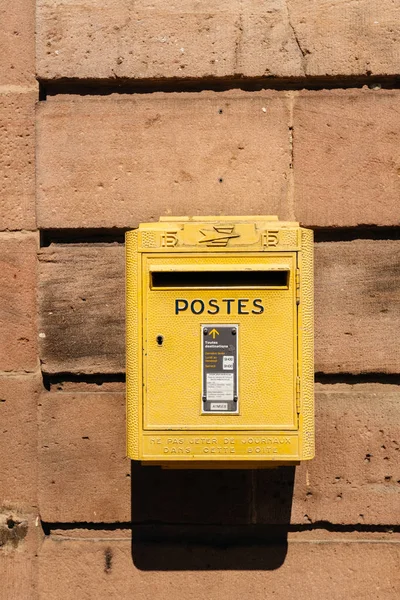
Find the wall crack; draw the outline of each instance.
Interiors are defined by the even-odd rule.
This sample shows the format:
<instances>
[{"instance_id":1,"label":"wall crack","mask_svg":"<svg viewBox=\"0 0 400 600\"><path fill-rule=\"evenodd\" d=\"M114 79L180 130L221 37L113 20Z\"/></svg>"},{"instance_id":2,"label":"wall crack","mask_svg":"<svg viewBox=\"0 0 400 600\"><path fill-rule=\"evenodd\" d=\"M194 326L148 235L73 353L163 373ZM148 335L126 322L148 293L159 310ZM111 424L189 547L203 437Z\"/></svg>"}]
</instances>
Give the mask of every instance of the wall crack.
<instances>
[{"instance_id":1,"label":"wall crack","mask_svg":"<svg viewBox=\"0 0 400 600\"><path fill-rule=\"evenodd\" d=\"M306 49L303 48L298 36L295 28L292 22L291 14L287 0L285 0L285 4L287 15L288 24L291 30L296 44L300 53L302 70L305 76L307 75L307 71L306 56L311 53Z\"/></svg>"}]
</instances>

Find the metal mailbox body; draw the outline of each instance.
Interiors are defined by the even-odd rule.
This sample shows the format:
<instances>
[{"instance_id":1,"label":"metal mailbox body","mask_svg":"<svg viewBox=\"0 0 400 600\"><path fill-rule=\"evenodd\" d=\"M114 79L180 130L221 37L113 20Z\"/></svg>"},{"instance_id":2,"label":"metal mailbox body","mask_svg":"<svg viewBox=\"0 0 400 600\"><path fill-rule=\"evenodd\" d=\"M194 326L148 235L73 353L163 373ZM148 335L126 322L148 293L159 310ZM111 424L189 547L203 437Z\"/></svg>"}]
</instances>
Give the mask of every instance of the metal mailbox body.
<instances>
[{"instance_id":1,"label":"metal mailbox body","mask_svg":"<svg viewBox=\"0 0 400 600\"><path fill-rule=\"evenodd\" d=\"M313 338L313 234L296 223L278 221L277 217L192 217L161 218L159 223L146 223L126 233L127 327L127 407L128 457L145 463L174 467L264 467L291 464L314 457Z\"/></svg>"}]
</instances>

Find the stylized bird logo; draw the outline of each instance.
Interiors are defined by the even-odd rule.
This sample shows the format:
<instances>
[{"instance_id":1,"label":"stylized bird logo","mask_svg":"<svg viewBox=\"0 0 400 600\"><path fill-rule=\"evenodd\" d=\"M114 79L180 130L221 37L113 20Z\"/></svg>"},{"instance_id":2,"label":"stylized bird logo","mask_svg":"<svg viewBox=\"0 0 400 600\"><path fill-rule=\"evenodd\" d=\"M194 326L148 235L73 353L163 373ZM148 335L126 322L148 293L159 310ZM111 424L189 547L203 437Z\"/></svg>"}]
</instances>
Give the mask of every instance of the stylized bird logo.
<instances>
[{"instance_id":1,"label":"stylized bird logo","mask_svg":"<svg viewBox=\"0 0 400 600\"><path fill-rule=\"evenodd\" d=\"M199 240L199 244L204 244L207 246L222 247L226 247L229 240L240 237L240 234L234 234L234 226L214 226L212 230L200 230L200 232L205 238Z\"/></svg>"}]
</instances>

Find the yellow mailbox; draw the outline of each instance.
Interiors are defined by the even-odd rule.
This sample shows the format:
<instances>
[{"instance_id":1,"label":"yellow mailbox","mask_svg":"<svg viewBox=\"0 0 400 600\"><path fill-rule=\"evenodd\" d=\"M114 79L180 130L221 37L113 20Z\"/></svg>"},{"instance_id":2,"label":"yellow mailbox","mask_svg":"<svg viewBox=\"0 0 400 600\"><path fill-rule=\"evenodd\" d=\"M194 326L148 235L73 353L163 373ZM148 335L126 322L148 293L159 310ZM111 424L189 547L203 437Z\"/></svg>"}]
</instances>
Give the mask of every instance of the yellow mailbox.
<instances>
[{"instance_id":1,"label":"yellow mailbox","mask_svg":"<svg viewBox=\"0 0 400 600\"><path fill-rule=\"evenodd\" d=\"M313 233L292 222L281 222L274 216L230 217L164 217L157 223L146 223L126 233L127 313L127 407L128 455L131 459L167 467L252 468L285 465L312 458L314 454L313 357Z\"/></svg>"}]
</instances>

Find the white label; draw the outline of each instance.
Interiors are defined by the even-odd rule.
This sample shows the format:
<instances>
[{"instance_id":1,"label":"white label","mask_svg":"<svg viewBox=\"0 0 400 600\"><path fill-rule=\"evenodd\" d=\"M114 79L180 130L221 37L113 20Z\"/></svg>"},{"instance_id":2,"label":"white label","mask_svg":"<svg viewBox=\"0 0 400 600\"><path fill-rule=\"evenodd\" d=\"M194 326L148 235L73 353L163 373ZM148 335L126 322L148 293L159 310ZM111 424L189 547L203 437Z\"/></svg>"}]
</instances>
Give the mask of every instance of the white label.
<instances>
[{"instance_id":1,"label":"white label","mask_svg":"<svg viewBox=\"0 0 400 600\"><path fill-rule=\"evenodd\" d=\"M207 400L212 401L232 401L234 394L234 377L233 373L207 373Z\"/></svg>"},{"instance_id":2,"label":"white label","mask_svg":"<svg viewBox=\"0 0 400 600\"><path fill-rule=\"evenodd\" d=\"M210 403L210 409L214 411L224 411L228 410L228 404L226 403Z\"/></svg>"},{"instance_id":3,"label":"white label","mask_svg":"<svg viewBox=\"0 0 400 600\"><path fill-rule=\"evenodd\" d=\"M234 364L234 356L225 356L227 355L223 356L223 370L233 370Z\"/></svg>"}]
</instances>

